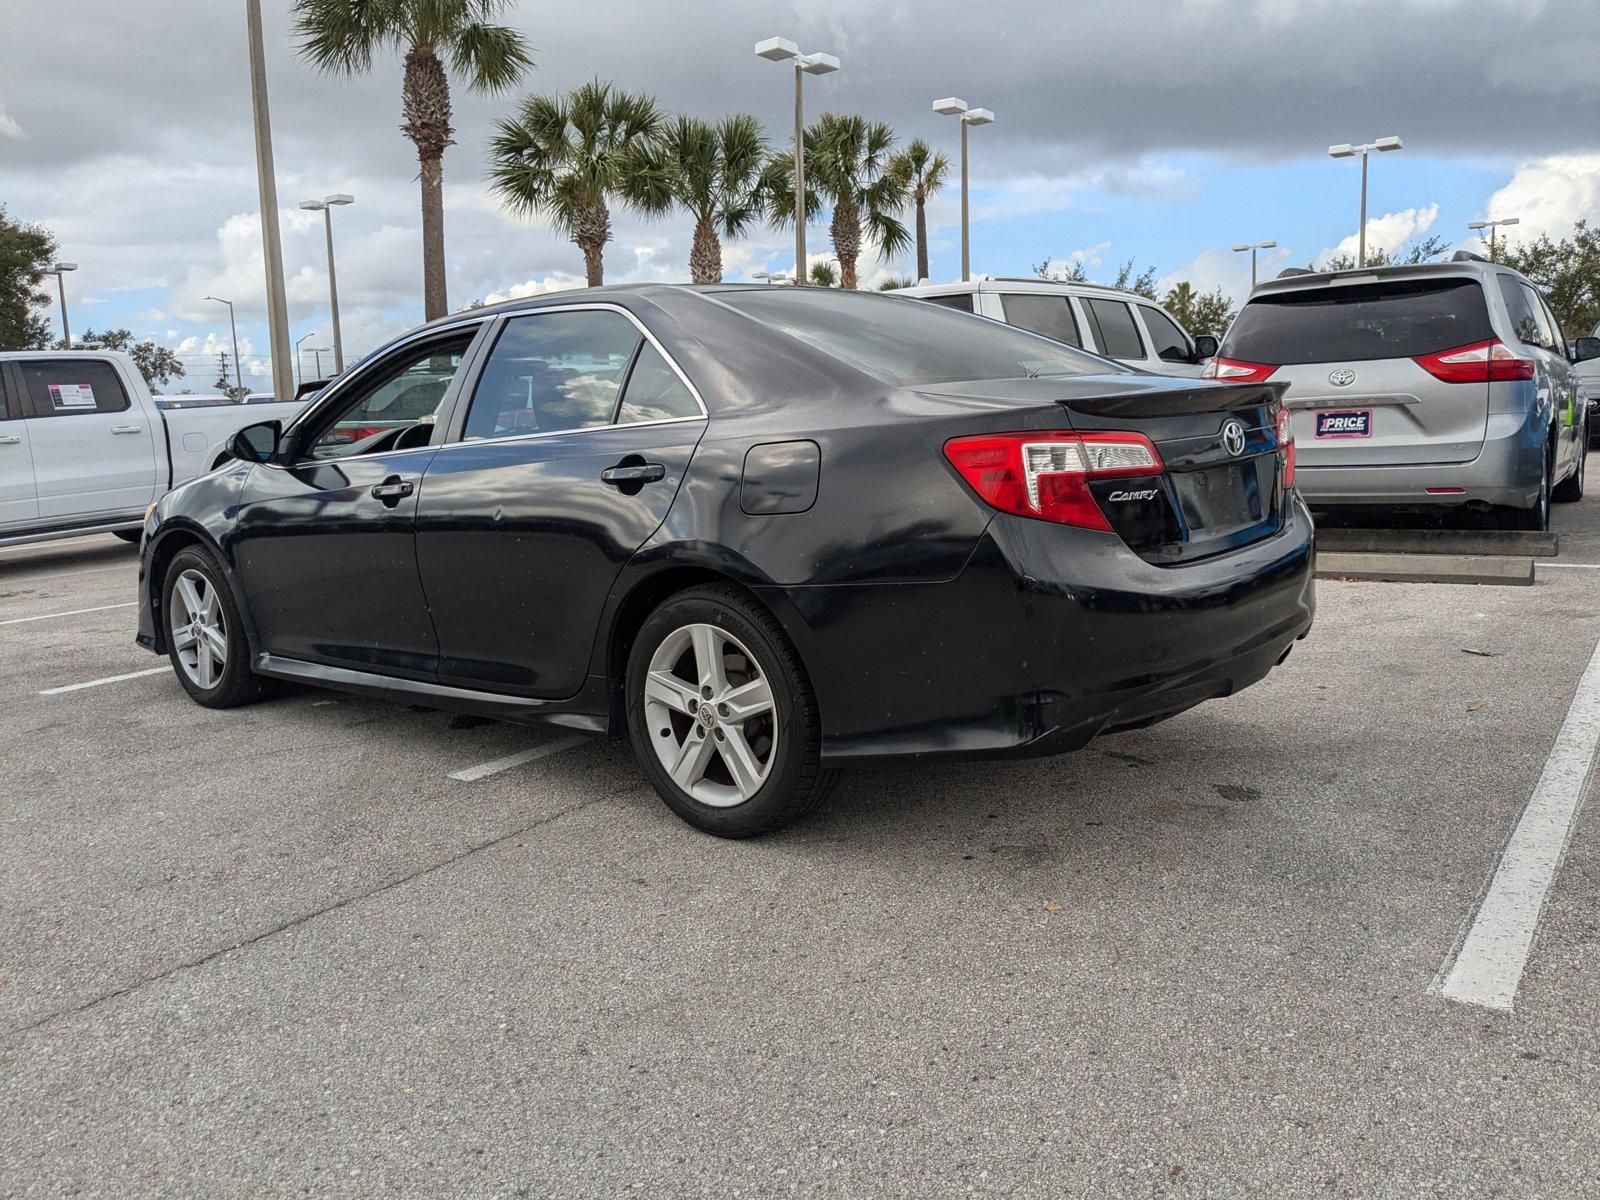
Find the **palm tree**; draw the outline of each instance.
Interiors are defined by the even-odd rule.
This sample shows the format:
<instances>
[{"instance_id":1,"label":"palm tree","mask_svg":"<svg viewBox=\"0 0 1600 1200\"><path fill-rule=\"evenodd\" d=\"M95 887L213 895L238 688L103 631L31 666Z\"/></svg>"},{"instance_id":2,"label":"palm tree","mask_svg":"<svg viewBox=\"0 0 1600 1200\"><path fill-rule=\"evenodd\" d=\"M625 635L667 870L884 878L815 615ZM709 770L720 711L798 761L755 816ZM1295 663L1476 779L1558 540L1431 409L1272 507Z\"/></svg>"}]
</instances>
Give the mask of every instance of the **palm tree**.
<instances>
[{"instance_id":1,"label":"palm tree","mask_svg":"<svg viewBox=\"0 0 1600 1200\"><path fill-rule=\"evenodd\" d=\"M935 153L925 140L917 138L892 159L890 170L902 179L909 191L915 206L915 232L917 259L916 280L921 281L930 278L925 203L945 184L949 166L948 157L943 153Z\"/></svg>"},{"instance_id":2,"label":"palm tree","mask_svg":"<svg viewBox=\"0 0 1600 1200\"><path fill-rule=\"evenodd\" d=\"M908 247L911 238L897 215L905 207L909 194L906 182L889 170L894 134L885 122L869 122L859 115L827 113L805 131L806 219L819 214L825 200L832 208L830 231L840 270L840 287L854 289L857 285L857 266L864 233L879 245L880 255L885 260ZM763 177L774 221L783 225L794 219L793 154L772 158Z\"/></svg>"},{"instance_id":3,"label":"palm tree","mask_svg":"<svg viewBox=\"0 0 1600 1200\"><path fill-rule=\"evenodd\" d=\"M430 320L447 312L443 227L442 154L452 142L450 79L451 71L472 90L495 93L515 84L533 63L520 33L492 22L509 6L509 0L296 0L294 8L301 55L325 72L346 76L370 72L375 52L391 48L405 51L402 93L403 131L416 147L420 171L425 316Z\"/></svg>"},{"instance_id":4,"label":"palm tree","mask_svg":"<svg viewBox=\"0 0 1600 1200\"><path fill-rule=\"evenodd\" d=\"M735 114L716 122L681 115L662 135L658 170L641 172L641 185L647 192L645 207L655 209L674 202L688 211L695 221L689 264L692 283L716 283L722 279L721 237L735 239L746 233L762 213L764 201L761 178L768 147L758 119L748 114Z\"/></svg>"},{"instance_id":5,"label":"palm tree","mask_svg":"<svg viewBox=\"0 0 1600 1200\"><path fill-rule=\"evenodd\" d=\"M611 238L610 207L618 201L645 212L662 211L672 195L660 143L665 120L651 96L617 90L611 83L594 80L561 95L527 96L514 117L500 121L490 144L490 177L493 190L518 213L545 215L583 251L588 286L603 284L603 247Z\"/></svg>"},{"instance_id":6,"label":"palm tree","mask_svg":"<svg viewBox=\"0 0 1600 1200\"><path fill-rule=\"evenodd\" d=\"M825 260L820 260L811 264L808 276L809 281L812 286L828 288L839 286L839 275L833 264Z\"/></svg>"}]
</instances>

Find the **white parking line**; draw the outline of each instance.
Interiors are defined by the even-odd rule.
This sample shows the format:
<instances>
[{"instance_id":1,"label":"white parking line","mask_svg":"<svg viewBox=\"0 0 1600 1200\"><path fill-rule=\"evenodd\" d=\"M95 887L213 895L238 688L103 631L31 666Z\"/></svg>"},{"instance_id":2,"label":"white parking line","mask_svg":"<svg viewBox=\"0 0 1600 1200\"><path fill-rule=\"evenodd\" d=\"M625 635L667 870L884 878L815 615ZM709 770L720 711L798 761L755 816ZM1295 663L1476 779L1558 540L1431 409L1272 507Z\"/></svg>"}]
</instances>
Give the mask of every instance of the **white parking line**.
<instances>
[{"instance_id":1,"label":"white parking line","mask_svg":"<svg viewBox=\"0 0 1600 1200\"><path fill-rule=\"evenodd\" d=\"M1540 569L1567 570L1600 570L1600 564L1544 562L1535 559L1535 565Z\"/></svg>"},{"instance_id":2,"label":"white parking line","mask_svg":"<svg viewBox=\"0 0 1600 1200\"><path fill-rule=\"evenodd\" d=\"M135 606L138 602L123 602L60 612L5 620L0 620L0 626L31 622Z\"/></svg>"},{"instance_id":3,"label":"white parking line","mask_svg":"<svg viewBox=\"0 0 1600 1200\"><path fill-rule=\"evenodd\" d=\"M1506 1011L1511 1011L1549 888L1554 879L1591 777L1600 736L1600 648L1597 644L1532 795L1502 856L1472 925L1441 985L1441 993L1451 1000Z\"/></svg>"},{"instance_id":4,"label":"white parking line","mask_svg":"<svg viewBox=\"0 0 1600 1200\"><path fill-rule=\"evenodd\" d=\"M550 756L582 743L588 739L574 736L560 738L529 750L506 756L452 773L448 777L459 781L472 782L526 763Z\"/></svg>"},{"instance_id":5,"label":"white parking line","mask_svg":"<svg viewBox=\"0 0 1600 1200\"><path fill-rule=\"evenodd\" d=\"M158 667L47 689L37 693L42 696L56 695L100 686L117 682L149 676L171 671L170 664Z\"/></svg>"}]
</instances>

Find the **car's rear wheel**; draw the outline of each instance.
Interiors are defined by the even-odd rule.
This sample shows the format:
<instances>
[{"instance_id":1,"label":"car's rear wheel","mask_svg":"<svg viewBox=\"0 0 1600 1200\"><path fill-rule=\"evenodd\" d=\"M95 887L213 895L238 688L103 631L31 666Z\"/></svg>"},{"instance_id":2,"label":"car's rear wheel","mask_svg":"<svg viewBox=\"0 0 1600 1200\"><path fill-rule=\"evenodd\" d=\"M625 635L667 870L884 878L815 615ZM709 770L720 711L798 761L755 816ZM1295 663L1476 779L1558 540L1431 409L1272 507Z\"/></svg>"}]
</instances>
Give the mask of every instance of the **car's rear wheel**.
<instances>
[{"instance_id":1,"label":"car's rear wheel","mask_svg":"<svg viewBox=\"0 0 1600 1200\"><path fill-rule=\"evenodd\" d=\"M1552 500L1564 503L1576 502L1582 499L1584 492L1586 462L1587 454L1580 444L1576 453L1577 462L1573 473L1552 491Z\"/></svg>"},{"instance_id":2,"label":"car's rear wheel","mask_svg":"<svg viewBox=\"0 0 1600 1200\"><path fill-rule=\"evenodd\" d=\"M810 682L799 658L774 618L735 586L715 585L693 588L669 598L646 619L633 644L626 677L628 722L638 759L665 802L684 820L707 833L733 838L750 837L775 830L805 815L822 801L833 779L820 763L820 722Z\"/></svg>"},{"instance_id":3,"label":"car's rear wheel","mask_svg":"<svg viewBox=\"0 0 1600 1200\"><path fill-rule=\"evenodd\" d=\"M1552 464L1552 455L1548 450L1544 456L1537 500L1530 509L1506 508L1501 510L1501 528L1529 531L1543 531L1548 529L1550 512Z\"/></svg>"},{"instance_id":4,"label":"car's rear wheel","mask_svg":"<svg viewBox=\"0 0 1600 1200\"><path fill-rule=\"evenodd\" d=\"M163 587L163 604L169 657L180 683L195 701L207 707L230 708L259 700L271 690L271 682L255 674L249 667L249 653L240 613L223 571L211 554L197 546L179 551L168 566Z\"/></svg>"}]
</instances>

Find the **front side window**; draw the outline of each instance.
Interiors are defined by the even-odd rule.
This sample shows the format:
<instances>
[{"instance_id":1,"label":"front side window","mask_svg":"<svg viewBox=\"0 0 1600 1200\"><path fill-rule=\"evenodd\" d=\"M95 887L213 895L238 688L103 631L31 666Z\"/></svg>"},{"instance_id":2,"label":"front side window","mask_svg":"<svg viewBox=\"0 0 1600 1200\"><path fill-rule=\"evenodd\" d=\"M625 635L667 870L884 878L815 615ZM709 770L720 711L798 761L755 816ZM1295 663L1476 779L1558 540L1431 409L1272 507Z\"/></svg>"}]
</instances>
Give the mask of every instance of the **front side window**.
<instances>
[{"instance_id":1,"label":"front side window","mask_svg":"<svg viewBox=\"0 0 1600 1200\"><path fill-rule=\"evenodd\" d=\"M16 365L30 400L31 415L35 417L64 417L121 412L130 409L131 402L114 367L108 362L89 359L63 359L59 360L19 360Z\"/></svg>"},{"instance_id":2,"label":"front side window","mask_svg":"<svg viewBox=\"0 0 1600 1200\"><path fill-rule=\"evenodd\" d=\"M466 439L489 439L574 430L613 423L625 378L644 339L634 324L622 314L604 309L530 314L509 319L489 356L473 396L464 432Z\"/></svg>"},{"instance_id":3,"label":"front side window","mask_svg":"<svg viewBox=\"0 0 1600 1200\"><path fill-rule=\"evenodd\" d=\"M1185 363L1192 361L1193 354L1190 342L1184 333L1165 312L1152 306L1140 305L1140 311L1144 318L1147 331L1152 341L1156 356L1166 362Z\"/></svg>"},{"instance_id":4,"label":"front side window","mask_svg":"<svg viewBox=\"0 0 1600 1200\"><path fill-rule=\"evenodd\" d=\"M1228 332L1222 351L1224 356L1254 363L1285 365L1327 362L1413 358L1486 341L1493 336L1482 286L1476 278L1448 277L1431 279L1303 287L1257 296L1246 304Z\"/></svg>"},{"instance_id":5,"label":"front side window","mask_svg":"<svg viewBox=\"0 0 1600 1200\"><path fill-rule=\"evenodd\" d=\"M320 418L305 451L313 459L327 459L427 445L447 391L476 332L470 329L457 336L403 351L376 366L372 375L356 380L332 411Z\"/></svg>"},{"instance_id":6,"label":"front side window","mask_svg":"<svg viewBox=\"0 0 1600 1200\"><path fill-rule=\"evenodd\" d=\"M1069 345L1082 347L1082 340L1070 302L1065 295L1031 294L1002 294L1002 310L1007 323Z\"/></svg>"},{"instance_id":7,"label":"front side window","mask_svg":"<svg viewBox=\"0 0 1600 1200\"><path fill-rule=\"evenodd\" d=\"M976 320L926 304L911 304L889 296L832 289L750 288L713 293L718 300L754 319L752 336L759 337L763 327L789 335L879 381L898 387L1025 377L1101 374L1118 369L1080 351L996 321Z\"/></svg>"},{"instance_id":8,"label":"front side window","mask_svg":"<svg viewBox=\"0 0 1600 1200\"><path fill-rule=\"evenodd\" d=\"M1143 359L1144 352L1131 309L1127 303L1089 297L1084 301L1090 320L1094 323L1100 354L1119 359Z\"/></svg>"}]
</instances>

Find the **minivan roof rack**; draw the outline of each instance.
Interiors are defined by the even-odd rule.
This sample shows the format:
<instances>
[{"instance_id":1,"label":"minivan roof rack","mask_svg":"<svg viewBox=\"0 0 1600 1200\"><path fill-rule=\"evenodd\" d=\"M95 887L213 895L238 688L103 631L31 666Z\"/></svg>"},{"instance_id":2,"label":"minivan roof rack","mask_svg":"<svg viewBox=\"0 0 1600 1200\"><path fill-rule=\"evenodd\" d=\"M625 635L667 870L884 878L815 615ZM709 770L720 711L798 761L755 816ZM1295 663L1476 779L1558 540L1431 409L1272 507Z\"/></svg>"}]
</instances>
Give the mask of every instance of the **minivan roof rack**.
<instances>
[{"instance_id":1,"label":"minivan roof rack","mask_svg":"<svg viewBox=\"0 0 1600 1200\"><path fill-rule=\"evenodd\" d=\"M1489 261L1482 255L1466 250L1458 250L1454 252L1449 261L1454 262L1481 262L1485 263Z\"/></svg>"},{"instance_id":2,"label":"minivan roof rack","mask_svg":"<svg viewBox=\"0 0 1600 1200\"><path fill-rule=\"evenodd\" d=\"M1274 278L1283 279L1316 274L1314 270L1308 268L1296 267L1287 267L1279 272Z\"/></svg>"},{"instance_id":3,"label":"minivan roof rack","mask_svg":"<svg viewBox=\"0 0 1600 1200\"><path fill-rule=\"evenodd\" d=\"M1035 275L1031 276L1014 276L979 274L972 277L972 282L992 282L1046 284L1060 284L1084 288L1091 288L1115 292L1124 292L1129 289L1119 289L1113 285L1084 280L1054 279Z\"/></svg>"}]
</instances>

